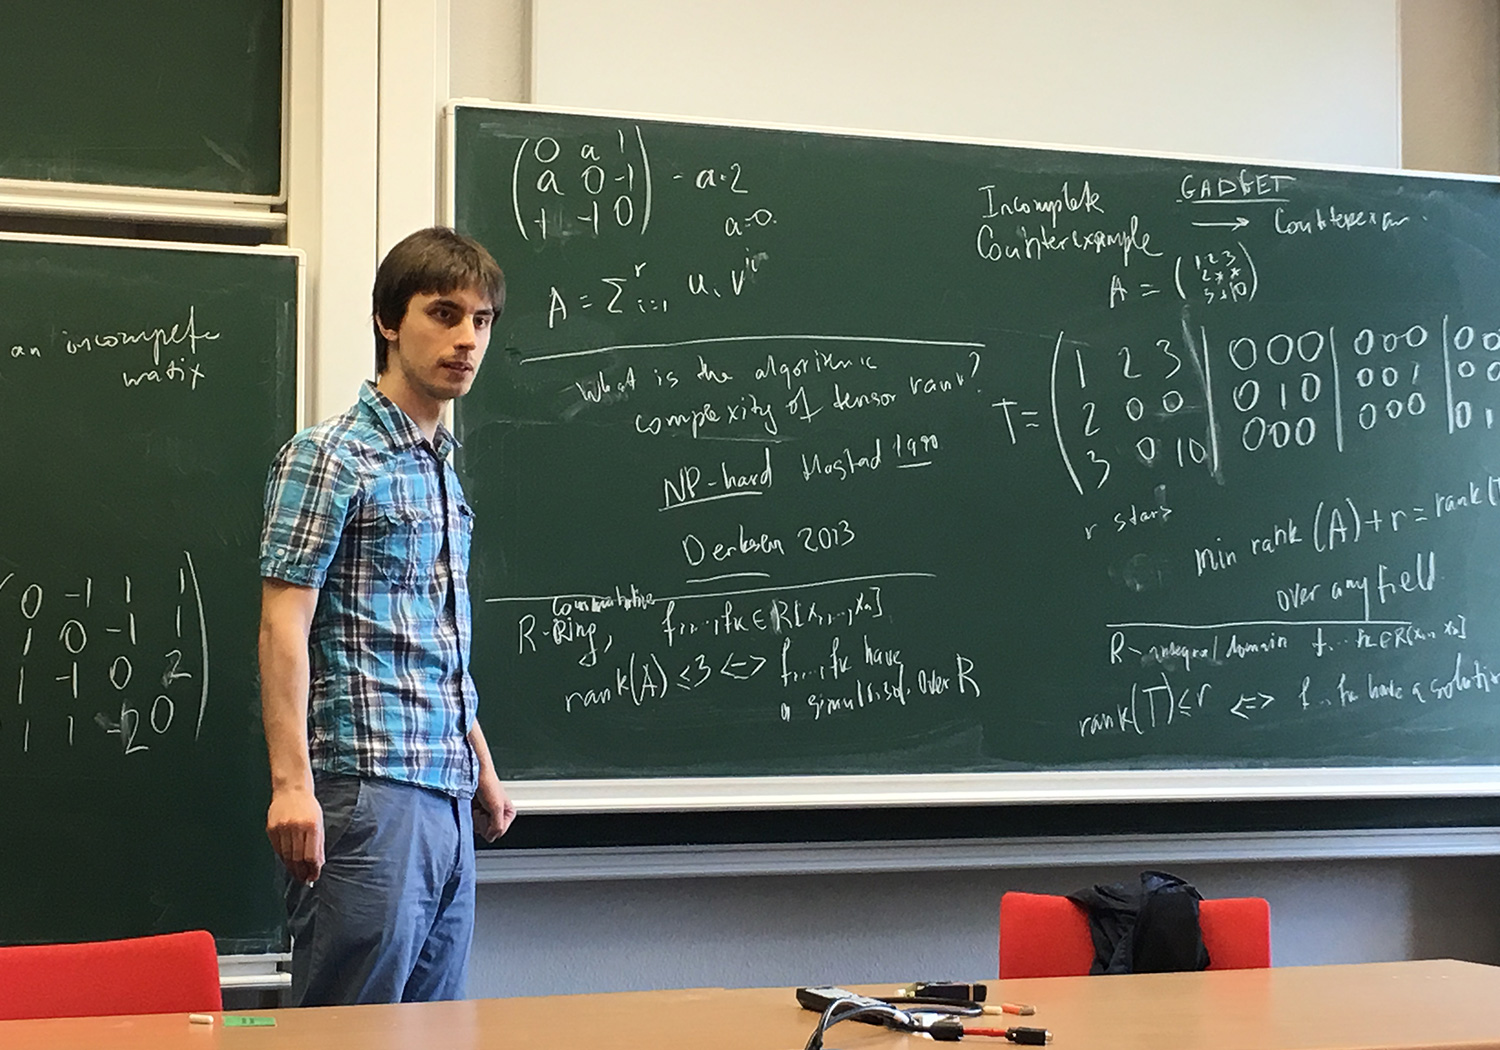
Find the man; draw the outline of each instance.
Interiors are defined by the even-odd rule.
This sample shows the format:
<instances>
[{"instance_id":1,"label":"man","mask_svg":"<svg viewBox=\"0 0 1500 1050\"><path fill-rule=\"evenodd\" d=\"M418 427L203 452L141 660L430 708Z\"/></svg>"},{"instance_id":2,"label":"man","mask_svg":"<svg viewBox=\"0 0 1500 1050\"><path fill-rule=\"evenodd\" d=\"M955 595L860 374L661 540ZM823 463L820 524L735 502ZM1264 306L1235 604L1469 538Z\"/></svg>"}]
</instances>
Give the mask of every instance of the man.
<instances>
[{"instance_id":1,"label":"man","mask_svg":"<svg viewBox=\"0 0 1500 1050\"><path fill-rule=\"evenodd\" d=\"M448 229L433 228L414 233L393 248L378 269L373 293L376 381L366 383L350 411L297 434L280 452L269 473L261 551L263 601L259 643L263 714L273 783L267 835L292 876L286 900L294 943L292 999L297 1005L435 1000L463 997L473 924L475 831L491 842L506 831L516 812L499 780L475 713L477 697L469 672L470 604L466 578L473 518L449 459L456 442L440 418L448 403L469 391L504 299L504 275L483 246Z\"/></svg>"}]
</instances>

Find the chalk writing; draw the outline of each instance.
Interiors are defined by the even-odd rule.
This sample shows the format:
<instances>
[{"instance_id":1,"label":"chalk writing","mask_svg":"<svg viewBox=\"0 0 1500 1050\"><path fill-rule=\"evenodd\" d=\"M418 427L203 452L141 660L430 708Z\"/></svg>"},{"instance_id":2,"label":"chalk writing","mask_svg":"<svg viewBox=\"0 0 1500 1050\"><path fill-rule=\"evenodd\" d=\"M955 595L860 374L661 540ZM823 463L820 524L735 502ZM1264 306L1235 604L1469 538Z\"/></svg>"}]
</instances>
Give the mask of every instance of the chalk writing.
<instances>
[{"instance_id":1,"label":"chalk writing","mask_svg":"<svg viewBox=\"0 0 1500 1050\"><path fill-rule=\"evenodd\" d=\"M183 552L172 578L143 580L127 573L56 580L24 569L0 575L0 681L13 682L13 703L0 703L0 767L19 770L27 760L48 763L68 755L83 765L143 754L166 747L179 751L200 737L209 699L209 638L198 574L191 553ZM171 609L169 620L147 619L136 610L143 605ZM141 591L167 592L170 602L141 602Z\"/></svg>"},{"instance_id":2,"label":"chalk writing","mask_svg":"<svg viewBox=\"0 0 1500 1050\"><path fill-rule=\"evenodd\" d=\"M166 324L133 326L110 330L71 331L62 328L43 341L14 342L9 346L8 356L11 361L38 362L59 354L75 358L108 360L106 367L118 369L124 388L176 384L192 392L205 377L204 361L200 356L200 344L217 342L220 332L199 328L196 306L188 306L186 320ZM141 357L138 351L149 351L149 359Z\"/></svg>"}]
</instances>

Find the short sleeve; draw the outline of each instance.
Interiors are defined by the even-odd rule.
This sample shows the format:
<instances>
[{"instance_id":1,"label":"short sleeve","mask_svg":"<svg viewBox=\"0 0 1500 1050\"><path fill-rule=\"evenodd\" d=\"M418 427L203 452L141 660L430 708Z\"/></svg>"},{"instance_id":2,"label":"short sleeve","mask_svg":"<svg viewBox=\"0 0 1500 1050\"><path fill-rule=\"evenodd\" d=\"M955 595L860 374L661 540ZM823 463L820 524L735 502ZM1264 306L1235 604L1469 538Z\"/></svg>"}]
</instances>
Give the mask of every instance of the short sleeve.
<instances>
[{"instance_id":1,"label":"short sleeve","mask_svg":"<svg viewBox=\"0 0 1500 1050\"><path fill-rule=\"evenodd\" d=\"M278 454L269 471L265 500L265 513L260 550L260 575L300 586L321 587L339 543L358 484L357 474L344 458L306 432L292 439Z\"/></svg>"}]
</instances>

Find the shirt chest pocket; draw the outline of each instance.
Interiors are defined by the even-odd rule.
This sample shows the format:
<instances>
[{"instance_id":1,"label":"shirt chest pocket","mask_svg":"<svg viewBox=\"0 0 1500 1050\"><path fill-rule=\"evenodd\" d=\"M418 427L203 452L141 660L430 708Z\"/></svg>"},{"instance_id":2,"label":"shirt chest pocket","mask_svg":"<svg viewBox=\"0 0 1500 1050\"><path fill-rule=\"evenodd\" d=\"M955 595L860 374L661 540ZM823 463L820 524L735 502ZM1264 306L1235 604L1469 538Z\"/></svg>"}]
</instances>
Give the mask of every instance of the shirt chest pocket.
<instances>
[{"instance_id":1,"label":"shirt chest pocket","mask_svg":"<svg viewBox=\"0 0 1500 1050\"><path fill-rule=\"evenodd\" d=\"M475 519L473 510L462 500L458 500L456 504L457 512L454 536L455 547L453 563L455 571L466 576L469 568L470 560L470 551Z\"/></svg>"},{"instance_id":2,"label":"shirt chest pocket","mask_svg":"<svg viewBox=\"0 0 1500 1050\"><path fill-rule=\"evenodd\" d=\"M371 509L368 525L366 550L367 560L375 577L393 587L409 589L433 578L441 551L442 533L441 517L434 519L424 514L417 508L390 503L377 503Z\"/></svg>"}]
</instances>

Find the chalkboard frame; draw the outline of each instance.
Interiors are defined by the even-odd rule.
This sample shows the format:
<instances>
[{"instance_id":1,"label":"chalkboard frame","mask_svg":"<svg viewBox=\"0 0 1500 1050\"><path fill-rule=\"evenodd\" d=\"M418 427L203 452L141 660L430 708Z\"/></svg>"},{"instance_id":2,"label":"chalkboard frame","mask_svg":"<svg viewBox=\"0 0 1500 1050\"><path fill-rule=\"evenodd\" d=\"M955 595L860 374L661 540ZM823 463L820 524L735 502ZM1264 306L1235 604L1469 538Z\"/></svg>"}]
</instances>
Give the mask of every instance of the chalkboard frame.
<instances>
[{"instance_id":1,"label":"chalkboard frame","mask_svg":"<svg viewBox=\"0 0 1500 1050\"><path fill-rule=\"evenodd\" d=\"M22 213L60 214L75 217L130 217L144 220L200 222L215 225L280 228L285 226L285 215L270 209L285 205L288 198L291 84L290 34L291 30L291 4L283 0L281 7L277 187L274 193L259 194L218 190L173 188L125 183L88 182L0 177L0 210Z\"/></svg>"},{"instance_id":2,"label":"chalkboard frame","mask_svg":"<svg viewBox=\"0 0 1500 1050\"><path fill-rule=\"evenodd\" d=\"M652 776L586 779L505 780L511 795L526 812L564 816L610 813L688 813L710 811L829 810L844 807L946 807L1058 805L1403 799L1484 798L1500 796L1500 765L1424 765L1350 766L1289 765L1260 768L1209 766L1154 769L1110 769L803 776L799 775L698 777ZM532 116L557 115L713 127L797 132L908 142L945 143L1222 164L1293 166L1300 169L1500 184L1500 177L1258 158L1222 157L1193 154L860 129L502 102L458 97L444 105L440 215L444 224L457 227L457 122L460 109L478 109Z\"/></svg>"}]
</instances>

